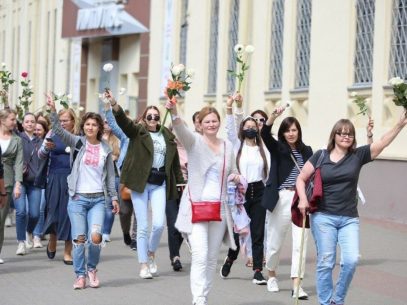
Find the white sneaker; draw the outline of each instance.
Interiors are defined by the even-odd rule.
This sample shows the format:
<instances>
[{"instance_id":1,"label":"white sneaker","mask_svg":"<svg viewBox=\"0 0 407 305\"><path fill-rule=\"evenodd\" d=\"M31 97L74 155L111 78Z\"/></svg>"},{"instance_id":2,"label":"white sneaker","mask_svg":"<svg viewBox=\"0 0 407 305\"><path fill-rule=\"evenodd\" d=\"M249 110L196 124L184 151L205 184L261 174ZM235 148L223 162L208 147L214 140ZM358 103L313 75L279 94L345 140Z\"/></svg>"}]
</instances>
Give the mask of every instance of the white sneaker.
<instances>
[{"instance_id":1,"label":"white sneaker","mask_svg":"<svg viewBox=\"0 0 407 305\"><path fill-rule=\"evenodd\" d=\"M19 242L18 245L17 252L16 250L16 255L25 255L26 253L26 249L25 242Z\"/></svg>"},{"instance_id":2,"label":"white sneaker","mask_svg":"<svg viewBox=\"0 0 407 305\"><path fill-rule=\"evenodd\" d=\"M43 246L41 242L41 238L37 236L35 236L33 240L33 247L36 248L43 248Z\"/></svg>"},{"instance_id":3,"label":"white sneaker","mask_svg":"<svg viewBox=\"0 0 407 305\"><path fill-rule=\"evenodd\" d=\"M32 239L32 235L26 232L26 238L25 243L26 249L32 249L33 247Z\"/></svg>"},{"instance_id":4,"label":"white sneaker","mask_svg":"<svg viewBox=\"0 0 407 305\"><path fill-rule=\"evenodd\" d=\"M102 237L103 241L107 242L111 242L110 235L108 234L103 234Z\"/></svg>"},{"instance_id":5,"label":"white sneaker","mask_svg":"<svg viewBox=\"0 0 407 305\"><path fill-rule=\"evenodd\" d=\"M0 264L4 264L4 260L0 257Z\"/></svg>"},{"instance_id":6,"label":"white sneaker","mask_svg":"<svg viewBox=\"0 0 407 305\"><path fill-rule=\"evenodd\" d=\"M150 273L154 276L158 276L158 268L156 262L155 264L155 260L153 256L150 256L149 259L149 264L148 262L149 268Z\"/></svg>"},{"instance_id":7,"label":"white sneaker","mask_svg":"<svg viewBox=\"0 0 407 305\"><path fill-rule=\"evenodd\" d=\"M144 268L140 270L139 276L144 279L152 279L153 277L148 268Z\"/></svg>"},{"instance_id":8,"label":"white sneaker","mask_svg":"<svg viewBox=\"0 0 407 305\"><path fill-rule=\"evenodd\" d=\"M302 287L300 285L299 289L298 298L300 300L308 300L308 294L304 291ZM292 291L292 297L295 298L296 298L296 286Z\"/></svg>"},{"instance_id":9,"label":"white sneaker","mask_svg":"<svg viewBox=\"0 0 407 305\"><path fill-rule=\"evenodd\" d=\"M270 292L278 292L279 290L277 279L274 277L270 277L267 282L267 290Z\"/></svg>"}]
</instances>

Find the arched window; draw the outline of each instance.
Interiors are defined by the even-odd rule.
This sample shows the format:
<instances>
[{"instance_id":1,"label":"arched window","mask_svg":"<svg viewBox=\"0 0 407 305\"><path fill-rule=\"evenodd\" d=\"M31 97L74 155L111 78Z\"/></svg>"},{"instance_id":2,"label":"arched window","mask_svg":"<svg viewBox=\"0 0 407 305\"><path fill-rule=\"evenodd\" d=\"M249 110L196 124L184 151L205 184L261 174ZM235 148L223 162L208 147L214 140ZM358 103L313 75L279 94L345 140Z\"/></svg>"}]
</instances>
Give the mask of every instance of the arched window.
<instances>
[{"instance_id":1,"label":"arched window","mask_svg":"<svg viewBox=\"0 0 407 305\"><path fill-rule=\"evenodd\" d=\"M284 0L274 0L272 6L271 38L270 59L269 84L269 90L277 89L281 89L282 85L282 71L283 49L283 43L284 21Z\"/></svg>"},{"instance_id":2,"label":"arched window","mask_svg":"<svg viewBox=\"0 0 407 305\"><path fill-rule=\"evenodd\" d=\"M393 12L392 35L390 52L390 77L399 77L407 81L407 0L393 0Z\"/></svg>"},{"instance_id":3,"label":"arched window","mask_svg":"<svg viewBox=\"0 0 407 305\"><path fill-rule=\"evenodd\" d=\"M210 34L209 57L208 81L208 87L207 94L215 94L217 89L217 64L218 42L218 35L219 13L219 0L212 0L211 7L211 15Z\"/></svg>"},{"instance_id":4,"label":"arched window","mask_svg":"<svg viewBox=\"0 0 407 305\"><path fill-rule=\"evenodd\" d=\"M239 15L239 8L240 0L232 0L231 5L231 11L229 25L229 37L228 60L228 70L236 70L236 54L234 51L234 47L238 42ZM227 75L227 92L230 93L234 92L236 86L235 81L235 77L229 73Z\"/></svg>"}]
</instances>

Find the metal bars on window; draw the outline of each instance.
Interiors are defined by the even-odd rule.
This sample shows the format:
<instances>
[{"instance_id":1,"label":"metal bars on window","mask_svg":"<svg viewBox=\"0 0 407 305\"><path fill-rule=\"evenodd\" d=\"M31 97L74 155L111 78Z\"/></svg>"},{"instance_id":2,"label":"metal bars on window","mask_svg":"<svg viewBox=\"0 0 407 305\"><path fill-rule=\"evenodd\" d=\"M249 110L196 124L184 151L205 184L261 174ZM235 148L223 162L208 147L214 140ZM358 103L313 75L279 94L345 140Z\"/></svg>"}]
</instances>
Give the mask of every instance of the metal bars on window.
<instances>
[{"instance_id":1,"label":"metal bars on window","mask_svg":"<svg viewBox=\"0 0 407 305\"><path fill-rule=\"evenodd\" d=\"M219 15L219 0L212 0L211 15L210 35L209 58L208 81L208 87L207 94L215 94L217 89L217 64L218 42L218 37Z\"/></svg>"},{"instance_id":2,"label":"metal bars on window","mask_svg":"<svg viewBox=\"0 0 407 305\"><path fill-rule=\"evenodd\" d=\"M284 20L284 0L274 0L272 6L271 38L270 59L269 84L269 90L277 89L281 89L282 85L282 71L283 49L283 42Z\"/></svg>"},{"instance_id":3,"label":"metal bars on window","mask_svg":"<svg viewBox=\"0 0 407 305\"><path fill-rule=\"evenodd\" d=\"M296 60L295 83L295 88L309 88L309 74L310 50L311 26L312 0L297 0L297 20L296 55Z\"/></svg>"},{"instance_id":4,"label":"metal bars on window","mask_svg":"<svg viewBox=\"0 0 407 305\"><path fill-rule=\"evenodd\" d=\"M229 37L228 60L228 70L236 70L236 54L234 51L234 47L238 42L239 17L239 12L240 0L232 0L231 5L231 11L229 25ZM229 73L227 75L227 92L230 93L235 91L236 84L235 83L235 77Z\"/></svg>"},{"instance_id":5,"label":"metal bars on window","mask_svg":"<svg viewBox=\"0 0 407 305\"><path fill-rule=\"evenodd\" d=\"M399 77L407 81L407 0L393 0L393 13L392 32L390 54L390 77Z\"/></svg>"},{"instance_id":6,"label":"metal bars on window","mask_svg":"<svg viewBox=\"0 0 407 305\"><path fill-rule=\"evenodd\" d=\"M370 84L372 81L373 55L374 35L374 26L375 4L375 0L356 0L356 42L354 62L354 84L357 85Z\"/></svg>"},{"instance_id":7,"label":"metal bars on window","mask_svg":"<svg viewBox=\"0 0 407 305\"><path fill-rule=\"evenodd\" d=\"M180 38L180 42L179 59L179 63L186 64L187 46L187 42L188 22L188 4L189 0L182 0L181 13L181 19Z\"/></svg>"}]
</instances>

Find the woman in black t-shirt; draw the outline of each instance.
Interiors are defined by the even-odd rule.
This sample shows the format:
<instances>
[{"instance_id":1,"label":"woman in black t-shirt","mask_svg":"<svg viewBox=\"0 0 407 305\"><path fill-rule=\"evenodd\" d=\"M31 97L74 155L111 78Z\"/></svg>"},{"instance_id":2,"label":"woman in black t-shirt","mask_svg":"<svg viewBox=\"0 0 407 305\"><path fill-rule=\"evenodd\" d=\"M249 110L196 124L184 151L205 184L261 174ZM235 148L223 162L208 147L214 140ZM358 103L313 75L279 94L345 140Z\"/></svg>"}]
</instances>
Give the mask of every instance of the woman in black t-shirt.
<instances>
[{"instance_id":1,"label":"woman in black t-shirt","mask_svg":"<svg viewBox=\"0 0 407 305\"><path fill-rule=\"evenodd\" d=\"M323 185L323 198L316 213L311 215L311 230L316 244L317 254L317 292L320 305L344 304L344 300L355 271L359 256L359 220L357 208L357 185L360 171L363 165L375 159L394 139L407 123L406 110L398 122L398 123L378 140L370 144L356 148L355 129L351 121L344 119L338 121L334 126L331 132L326 153L323 157L321 165L321 174ZM298 206L304 216L309 205L305 192L305 183L313 173L321 151L317 151L305 164L297 180L296 184L300 199ZM332 273L336 260L336 248L338 244L341 252L341 270L335 288L333 286Z\"/></svg>"}]
</instances>

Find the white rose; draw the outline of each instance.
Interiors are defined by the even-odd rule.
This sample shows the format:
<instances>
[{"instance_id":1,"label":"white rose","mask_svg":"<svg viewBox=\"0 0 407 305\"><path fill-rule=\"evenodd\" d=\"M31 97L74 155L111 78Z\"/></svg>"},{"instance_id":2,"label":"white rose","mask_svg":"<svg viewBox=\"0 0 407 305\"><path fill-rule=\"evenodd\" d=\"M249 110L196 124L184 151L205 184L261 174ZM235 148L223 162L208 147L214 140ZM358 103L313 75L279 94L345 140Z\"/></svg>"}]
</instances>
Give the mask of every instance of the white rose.
<instances>
[{"instance_id":1,"label":"white rose","mask_svg":"<svg viewBox=\"0 0 407 305\"><path fill-rule=\"evenodd\" d=\"M2 68L6 68L6 65L3 61L1 64Z\"/></svg>"},{"instance_id":2,"label":"white rose","mask_svg":"<svg viewBox=\"0 0 407 305\"><path fill-rule=\"evenodd\" d=\"M402 84L403 82L404 84L404 80L403 80L399 77L393 77L395 78L391 78L389 81L389 84L393 86Z\"/></svg>"},{"instance_id":3,"label":"white rose","mask_svg":"<svg viewBox=\"0 0 407 305\"><path fill-rule=\"evenodd\" d=\"M33 88L32 84L31 86L30 84L29 89L32 90Z\"/></svg>"},{"instance_id":4,"label":"white rose","mask_svg":"<svg viewBox=\"0 0 407 305\"><path fill-rule=\"evenodd\" d=\"M112 71L113 67L114 66L110 63L106 63L103 67L103 69L105 72L109 72Z\"/></svg>"},{"instance_id":5,"label":"white rose","mask_svg":"<svg viewBox=\"0 0 407 305\"><path fill-rule=\"evenodd\" d=\"M180 64L173 66L171 70L172 74L176 76L178 76L181 72L185 70L185 66L183 64Z\"/></svg>"},{"instance_id":6,"label":"white rose","mask_svg":"<svg viewBox=\"0 0 407 305\"><path fill-rule=\"evenodd\" d=\"M29 102L32 102L32 98L30 96L28 99Z\"/></svg>"},{"instance_id":7,"label":"white rose","mask_svg":"<svg viewBox=\"0 0 407 305\"><path fill-rule=\"evenodd\" d=\"M357 92L353 91L352 93L351 91L351 97L357 97L358 93L357 95Z\"/></svg>"},{"instance_id":8,"label":"white rose","mask_svg":"<svg viewBox=\"0 0 407 305\"><path fill-rule=\"evenodd\" d=\"M70 100L71 100L73 96L71 95L73 94L68 94L66 97Z\"/></svg>"},{"instance_id":9,"label":"white rose","mask_svg":"<svg viewBox=\"0 0 407 305\"><path fill-rule=\"evenodd\" d=\"M81 106L77 109L80 111L84 111L84 107L82 106Z\"/></svg>"},{"instance_id":10,"label":"white rose","mask_svg":"<svg viewBox=\"0 0 407 305\"><path fill-rule=\"evenodd\" d=\"M244 46L241 44L236 44L234 47L235 54L236 53L242 53L244 50Z\"/></svg>"},{"instance_id":11,"label":"white rose","mask_svg":"<svg viewBox=\"0 0 407 305\"><path fill-rule=\"evenodd\" d=\"M67 153L70 153L71 151L71 149L68 145L65 149L66 154Z\"/></svg>"},{"instance_id":12,"label":"white rose","mask_svg":"<svg viewBox=\"0 0 407 305\"><path fill-rule=\"evenodd\" d=\"M119 89L119 95L123 95L126 91L126 88L123 87Z\"/></svg>"},{"instance_id":13,"label":"white rose","mask_svg":"<svg viewBox=\"0 0 407 305\"><path fill-rule=\"evenodd\" d=\"M253 53L255 49L254 46L250 45L247 45L245 48L245 52L249 54Z\"/></svg>"},{"instance_id":14,"label":"white rose","mask_svg":"<svg viewBox=\"0 0 407 305\"><path fill-rule=\"evenodd\" d=\"M193 78L195 74L195 70L193 69L187 69L186 72L187 77L192 78Z\"/></svg>"}]
</instances>

